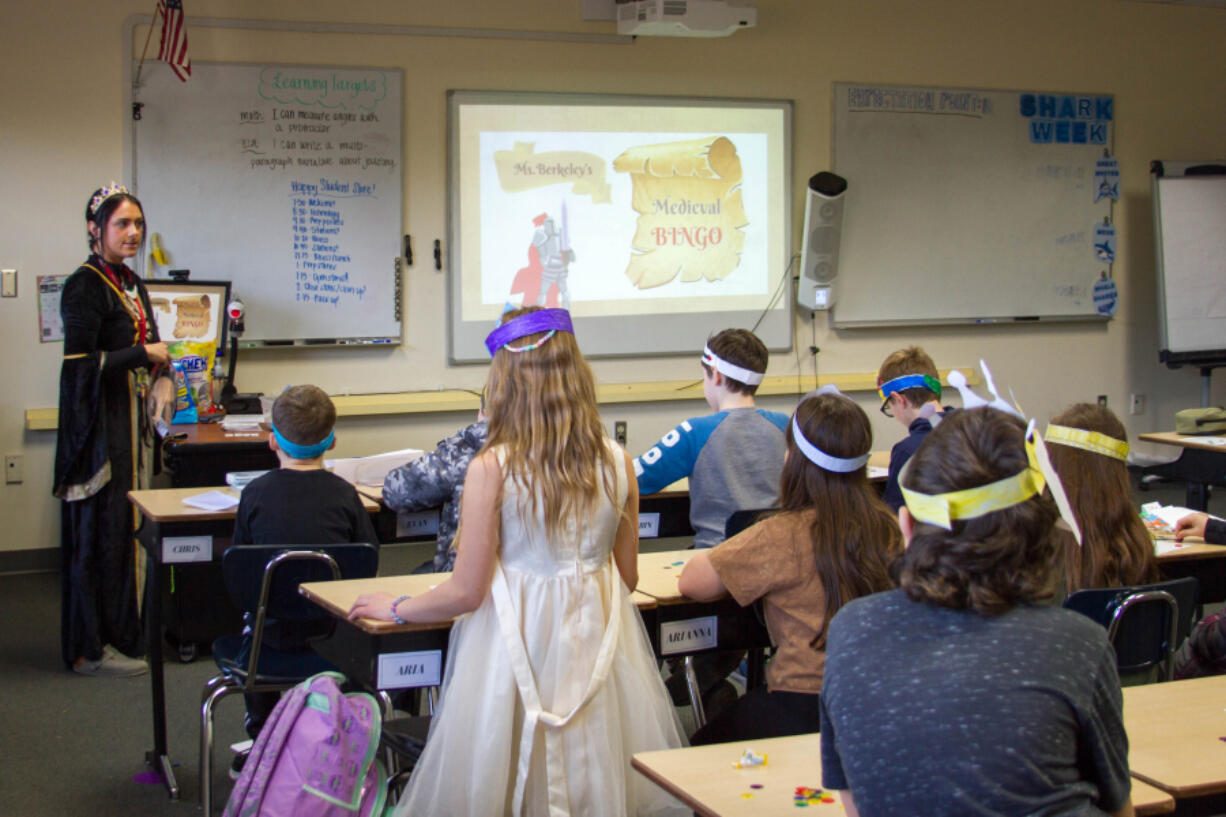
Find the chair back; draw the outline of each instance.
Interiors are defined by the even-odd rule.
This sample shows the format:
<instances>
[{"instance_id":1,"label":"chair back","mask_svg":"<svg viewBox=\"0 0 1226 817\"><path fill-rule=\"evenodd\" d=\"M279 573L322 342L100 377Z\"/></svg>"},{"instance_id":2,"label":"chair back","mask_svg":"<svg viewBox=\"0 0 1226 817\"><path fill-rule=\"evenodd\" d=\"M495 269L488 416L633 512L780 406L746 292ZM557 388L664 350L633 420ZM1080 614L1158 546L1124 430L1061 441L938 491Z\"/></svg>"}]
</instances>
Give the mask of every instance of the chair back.
<instances>
[{"instance_id":1,"label":"chair back","mask_svg":"<svg viewBox=\"0 0 1226 817\"><path fill-rule=\"evenodd\" d=\"M1172 654L1190 631L1198 600L1199 585L1194 576L1165 582L1127 587L1085 589L1074 592L1065 599L1064 606L1088 616L1106 628L1109 639L1116 653L1118 669L1122 675L1144 671L1159 665L1164 666L1163 679L1169 680L1173 670Z\"/></svg>"},{"instance_id":2,"label":"chair back","mask_svg":"<svg viewBox=\"0 0 1226 817\"><path fill-rule=\"evenodd\" d=\"M762 509L744 509L733 512L728 518L725 525L725 538L731 538L760 521L778 512L779 508L766 508Z\"/></svg>"},{"instance_id":3,"label":"chair back","mask_svg":"<svg viewBox=\"0 0 1226 817\"><path fill-rule=\"evenodd\" d=\"M370 578L377 574L378 552L374 545L363 543L316 545L299 548L283 545L242 545L229 548L223 556L223 576L232 600L245 613L254 612L249 666L258 667L265 622L270 619L280 622L318 622L322 629L336 622L332 614L300 595L297 589L301 583L342 579ZM311 628L314 635L323 636L327 630ZM253 684L255 673L248 676L248 685Z\"/></svg>"}]
</instances>

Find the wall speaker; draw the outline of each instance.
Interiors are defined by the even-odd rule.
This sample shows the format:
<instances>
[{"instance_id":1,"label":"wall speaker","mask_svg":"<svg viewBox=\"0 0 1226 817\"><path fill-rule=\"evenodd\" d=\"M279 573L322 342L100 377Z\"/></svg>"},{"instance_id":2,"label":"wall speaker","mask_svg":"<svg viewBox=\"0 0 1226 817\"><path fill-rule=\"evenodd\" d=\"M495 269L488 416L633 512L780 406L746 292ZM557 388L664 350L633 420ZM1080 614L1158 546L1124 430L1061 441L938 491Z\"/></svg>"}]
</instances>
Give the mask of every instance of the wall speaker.
<instances>
[{"instance_id":1,"label":"wall speaker","mask_svg":"<svg viewBox=\"0 0 1226 817\"><path fill-rule=\"evenodd\" d=\"M839 245L843 219L844 196L848 186L846 180L832 172L820 172L809 179L806 199L800 273L797 290L797 301L800 306L812 310L829 309L834 303L833 282L837 275Z\"/></svg>"}]
</instances>

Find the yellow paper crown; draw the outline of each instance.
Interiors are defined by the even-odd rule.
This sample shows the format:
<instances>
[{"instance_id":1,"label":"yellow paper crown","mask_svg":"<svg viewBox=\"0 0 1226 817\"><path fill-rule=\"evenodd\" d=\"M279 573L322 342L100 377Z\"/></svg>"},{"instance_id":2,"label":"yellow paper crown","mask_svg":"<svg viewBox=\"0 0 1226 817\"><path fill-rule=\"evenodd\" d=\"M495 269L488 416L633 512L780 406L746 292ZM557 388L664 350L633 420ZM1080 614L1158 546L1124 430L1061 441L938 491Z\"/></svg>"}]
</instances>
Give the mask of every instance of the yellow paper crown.
<instances>
[{"instance_id":1,"label":"yellow paper crown","mask_svg":"<svg viewBox=\"0 0 1226 817\"><path fill-rule=\"evenodd\" d=\"M1128 443L1102 433L1066 426L1049 424L1044 435L1045 441L1081 449L1122 461L1126 460L1129 450Z\"/></svg>"},{"instance_id":2,"label":"yellow paper crown","mask_svg":"<svg viewBox=\"0 0 1226 817\"><path fill-rule=\"evenodd\" d=\"M914 519L951 530L953 521L975 518L1019 504L1042 492L1047 484L1041 469L1032 438L1029 434L1025 443L1028 466L1016 474L988 484L941 494L925 494L903 487L906 466L900 476L899 485L908 510Z\"/></svg>"}]
</instances>

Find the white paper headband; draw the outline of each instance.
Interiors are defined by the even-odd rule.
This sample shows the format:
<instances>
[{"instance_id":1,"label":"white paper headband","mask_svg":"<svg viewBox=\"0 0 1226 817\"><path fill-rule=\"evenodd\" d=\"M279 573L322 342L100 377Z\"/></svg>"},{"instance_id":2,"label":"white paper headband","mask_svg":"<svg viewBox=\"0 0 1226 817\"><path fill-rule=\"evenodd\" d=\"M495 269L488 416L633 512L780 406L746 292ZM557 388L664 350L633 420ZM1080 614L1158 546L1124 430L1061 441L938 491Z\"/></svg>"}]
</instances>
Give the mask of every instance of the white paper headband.
<instances>
[{"instance_id":1,"label":"white paper headband","mask_svg":"<svg viewBox=\"0 0 1226 817\"><path fill-rule=\"evenodd\" d=\"M728 362L722 359L708 348L704 347L702 361L726 376L748 385L761 385L765 374L752 371Z\"/></svg>"}]
</instances>

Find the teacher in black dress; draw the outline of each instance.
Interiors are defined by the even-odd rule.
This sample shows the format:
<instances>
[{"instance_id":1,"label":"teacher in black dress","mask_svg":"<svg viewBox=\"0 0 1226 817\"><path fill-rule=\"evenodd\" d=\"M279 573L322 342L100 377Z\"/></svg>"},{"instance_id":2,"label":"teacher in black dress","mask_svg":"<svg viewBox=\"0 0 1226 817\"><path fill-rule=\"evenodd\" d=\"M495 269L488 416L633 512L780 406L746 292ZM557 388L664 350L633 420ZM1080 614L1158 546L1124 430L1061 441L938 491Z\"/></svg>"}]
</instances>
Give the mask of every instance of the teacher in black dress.
<instances>
[{"instance_id":1,"label":"teacher in black dress","mask_svg":"<svg viewBox=\"0 0 1226 817\"><path fill-rule=\"evenodd\" d=\"M67 667L86 676L135 676L148 671L142 639L138 596L145 563L134 536L135 512L126 497L128 490L149 485L155 449L154 420L168 417L174 403L174 382L170 375L168 346L160 341L144 283L124 262L138 253L145 235L143 207L122 187L114 183L95 192L88 201L85 215L91 256L65 282L60 305L65 337L61 377L54 494L62 500L62 652Z\"/></svg>"}]
</instances>

